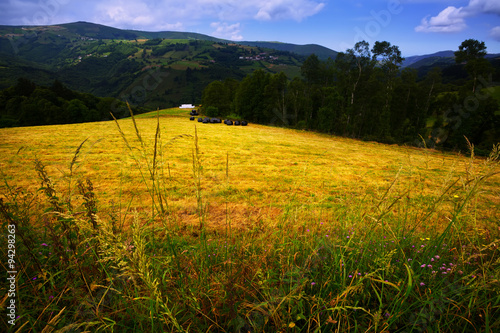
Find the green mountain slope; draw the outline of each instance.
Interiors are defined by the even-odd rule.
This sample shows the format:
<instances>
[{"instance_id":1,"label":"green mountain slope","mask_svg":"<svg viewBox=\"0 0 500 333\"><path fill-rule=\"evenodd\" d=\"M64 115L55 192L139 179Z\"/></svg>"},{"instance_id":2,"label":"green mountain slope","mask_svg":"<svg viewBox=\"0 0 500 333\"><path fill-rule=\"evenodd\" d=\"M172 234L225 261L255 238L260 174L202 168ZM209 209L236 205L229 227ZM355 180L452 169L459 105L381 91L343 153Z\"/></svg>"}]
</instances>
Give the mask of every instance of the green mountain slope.
<instances>
[{"instance_id":1,"label":"green mountain slope","mask_svg":"<svg viewBox=\"0 0 500 333\"><path fill-rule=\"evenodd\" d=\"M57 79L71 89L94 94L103 97L113 97L128 101L136 105L150 108L169 107L184 103L200 103L202 90L210 82L229 78L240 79L256 69L263 69L272 73L283 71L290 78L300 75L300 67L305 58L295 52L290 52L257 46L242 45L200 34L180 32L157 32L153 33L120 29L84 22L38 27L0 26L0 44L2 52L0 56L0 90L16 84L18 78L28 78L37 84L48 85Z\"/></svg>"},{"instance_id":2,"label":"green mountain slope","mask_svg":"<svg viewBox=\"0 0 500 333\"><path fill-rule=\"evenodd\" d=\"M274 42L256 41L258 42L243 41L245 42L238 42L241 44L272 49L289 52L295 53L299 55L308 56L314 53L319 58L323 60L330 58L335 59L338 53L328 48L315 44L298 45L294 44L286 43Z\"/></svg>"}]
</instances>

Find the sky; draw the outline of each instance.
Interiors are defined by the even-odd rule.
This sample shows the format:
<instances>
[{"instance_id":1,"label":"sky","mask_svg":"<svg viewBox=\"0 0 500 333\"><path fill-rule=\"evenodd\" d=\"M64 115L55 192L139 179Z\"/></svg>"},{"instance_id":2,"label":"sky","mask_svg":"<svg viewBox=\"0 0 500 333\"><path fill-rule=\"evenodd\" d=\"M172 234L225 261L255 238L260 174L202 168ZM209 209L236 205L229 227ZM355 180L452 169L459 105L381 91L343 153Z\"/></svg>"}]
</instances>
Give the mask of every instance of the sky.
<instances>
[{"instance_id":1,"label":"sky","mask_svg":"<svg viewBox=\"0 0 500 333\"><path fill-rule=\"evenodd\" d=\"M369 42L371 47L377 41L387 41L399 47L403 56L423 55L446 50L456 51L465 39L474 39L485 42L488 53L500 53L500 0L458 0L454 1L434 0L345 0L186 0L180 1L170 0L3 0L0 4L0 25L49 25L83 21L101 24L118 28L148 31L178 31L195 32L236 41L276 41L297 44L318 44L337 51L345 51L361 40Z\"/></svg>"}]
</instances>

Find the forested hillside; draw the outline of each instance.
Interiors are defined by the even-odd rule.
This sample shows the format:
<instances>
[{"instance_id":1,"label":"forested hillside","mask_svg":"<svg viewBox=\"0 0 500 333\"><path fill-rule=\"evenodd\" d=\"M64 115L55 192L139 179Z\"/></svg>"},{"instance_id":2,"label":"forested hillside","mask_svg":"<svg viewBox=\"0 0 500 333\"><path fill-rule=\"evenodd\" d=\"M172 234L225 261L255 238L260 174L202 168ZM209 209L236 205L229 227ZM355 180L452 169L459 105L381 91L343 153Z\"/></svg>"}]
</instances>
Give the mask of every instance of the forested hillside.
<instances>
[{"instance_id":1,"label":"forested hillside","mask_svg":"<svg viewBox=\"0 0 500 333\"><path fill-rule=\"evenodd\" d=\"M262 69L270 73L285 72L290 78L300 74L300 67L305 57L286 51L254 46L241 45L199 34L176 32L146 32L122 30L104 26L82 22L78 22L56 26L28 27L0 26L0 90L15 85L18 78L26 78L40 85L50 85L54 80L58 80L71 89L104 97L112 97L129 102L133 105L151 109L171 107L184 103L200 103L201 95L205 86L214 80L223 80L227 78L241 79L253 70ZM301 53L315 48L301 47Z\"/></svg>"},{"instance_id":2,"label":"forested hillside","mask_svg":"<svg viewBox=\"0 0 500 333\"><path fill-rule=\"evenodd\" d=\"M41 125L66 124L107 120L113 119L110 112L117 118L128 116L129 112L126 103L111 97L97 97L90 94L73 91L67 88L59 81L54 81L50 87L38 86L34 83L26 79L19 79L17 84L0 92L0 127L36 126ZM133 108L135 113L140 113L146 110L139 108Z\"/></svg>"},{"instance_id":3,"label":"forested hillside","mask_svg":"<svg viewBox=\"0 0 500 333\"><path fill-rule=\"evenodd\" d=\"M467 150L467 144L465 137L476 146L476 152L488 152L500 137L500 115L499 110L500 90L498 86L498 61L484 59L486 46L482 43L478 46L465 41L456 53L457 63L442 69L438 67L428 68L426 73L420 73L414 68L400 68L403 60L398 47L387 42L376 42L372 47L365 41L356 44L354 48L339 54L335 60L321 61L315 54L308 57L301 68L302 77L296 77L289 81L283 73L271 74L261 70L257 70L240 81L228 80L224 82L216 81L207 86L203 95L203 107L211 113L223 116L230 114L254 122L295 127L350 137L389 143L400 143Z\"/></svg>"}]
</instances>

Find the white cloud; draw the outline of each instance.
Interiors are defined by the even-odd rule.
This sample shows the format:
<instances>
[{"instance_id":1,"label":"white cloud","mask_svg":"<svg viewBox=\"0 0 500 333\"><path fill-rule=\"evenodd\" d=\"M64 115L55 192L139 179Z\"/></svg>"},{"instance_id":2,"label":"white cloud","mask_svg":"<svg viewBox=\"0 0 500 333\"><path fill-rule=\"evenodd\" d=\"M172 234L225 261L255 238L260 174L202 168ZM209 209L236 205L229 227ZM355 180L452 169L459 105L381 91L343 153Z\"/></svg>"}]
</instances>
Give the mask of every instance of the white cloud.
<instances>
[{"instance_id":1,"label":"white cloud","mask_svg":"<svg viewBox=\"0 0 500 333\"><path fill-rule=\"evenodd\" d=\"M465 22L464 15L462 7L458 8L452 6L448 6L445 10L441 11L438 15L430 18L426 17L422 19L421 24L415 28L415 31L420 32L458 32L463 30L467 27Z\"/></svg>"},{"instance_id":2,"label":"white cloud","mask_svg":"<svg viewBox=\"0 0 500 333\"><path fill-rule=\"evenodd\" d=\"M211 27L216 29L212 34L213 36L225 39L233 40L235 41L239 40L243 40L243 36L239 33L241 33L240 27L240 23L231 24L231 25L225 22L214 22L210 24Z\"/></svg>"},{"instance_id":3,"label":"white cloud","mask_svg":"<svg viewBox=\"0 0 500 333\"><path fill-rule=\"evenodd\" d=\"M458 32L463 30L467 27L466 22L466 18L483 14L491 14L500 15L500 1L496 0L470 0L467 6L457 8L453 6L448 7L435 16L429 18L430 15L422 19L419 26L415 27L415 31L420 32Z\"/></svg>"},{"instance_id":4,"label":"white cloud","mask_svg":"<svg viewBox=\"0 0 500 333\"><path fill-rule=\"evenodd\" d=\"M254 17L256 20L275 20L292 19L300 22L305 18L316 14L324 8L325 4L320 2L305 0L298 1L288 0L270 0L268 1L259 1L256 5L258 10Z\"/></svg>"},{"instance_id":5,"label":"white cloud","mask_svg":"<svg viewBox=\"0 0 500 333\"><path fill-rule=\"evenodd\" d=\"M493 14L500 15L500 1L496 0L470 0L470 2L467 8L471 13L471 15L473 15L481 13Z\"/></svg>"},{"instance_id":6,"label":"white cloud","mask_svg":"<svg viewBox=\"0 0 500 333\"><path fill-rule=\"evenodd\" d=\"M192 26L202 21L215 19L222 22L235 22L245 20L292 20L299 21L316 14L324 8L325 3L320 0L262 0L252 1L230 0L199 0L183 1L165 0L161 1L153 0L121 0L101 1L92 0L85 2L86 6L94 7L94 14L102 23L116 26L133 25L151 29L156 29L165 25L183 22L183 27Z\"/></svg>"},{"instance_id":7,"label":"white cloud","mask_svg":"<svg viewBox=\"0 0 500 333\"><path fill-rule=\"evenodd\" d=\"M500 43L500 26L496 26L490 30L490 36L497 41L499 41Z\"/></svg>"}]
</instances>

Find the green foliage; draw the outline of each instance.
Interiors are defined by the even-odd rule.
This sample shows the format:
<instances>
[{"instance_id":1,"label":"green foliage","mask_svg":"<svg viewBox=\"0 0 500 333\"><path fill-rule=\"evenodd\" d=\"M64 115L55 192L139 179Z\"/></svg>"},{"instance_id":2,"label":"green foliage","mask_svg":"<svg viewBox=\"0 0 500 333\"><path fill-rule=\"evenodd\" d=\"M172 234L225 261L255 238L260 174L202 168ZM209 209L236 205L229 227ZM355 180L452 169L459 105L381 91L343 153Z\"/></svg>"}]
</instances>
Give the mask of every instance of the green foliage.
<instances>
[{"instance_id":1,"label":"green foliage","mask_svg":"<svg viewBox=\"0 0 500 333\"><path fill-rule=\"evenodd\" d=\"M19 79L17 84L0 92L0 127L29 126L99 121L110 119L109 112L114 112L119 117L127 116L122 112L126 108L124 103L112 98L102 98L96 97L90 94L85 94L69 90L60 81L55 81L51 87L36 86L34 83L26 79Z\"/></svg>"},{"instance_id":2,"label":"green foliage","mask_svg":"<svg viewBox=\"0 0 500 333\"><path fill-rule=\"evenodd\" d=\"M498 105L494 102L495 90L493 86L490 63L483 59L475 59L482 54L480 50L468 52L474 55L465 66L471 77L471 81L464 81L462 75L452 79L453 84L443 85L444 76L451 77L458 74L459 67L447 72L436 67L420 78L416 70L408 67L400 70L403 59L398 47L387 42L376 42L371 49L365 40L343 53L339 53L334 61L330 59L323 61L313 54L306 59L301 68L302 78L296 77L290 82L283 73L269 73L259 69L249 74L238 84L234 95L228 94L228 90L222 82L214 81L205 87L203 104L207 106L217 106L225 115L230 107L239 117L258 123L301 127L327 133L383 142L422 145L419 136L425 136L425 145L450 149L466 149L466 136L474 143L479 154L485 154L497 139L493 139L498 133ZM439 120L431 128L427 126L429 117ZM472 85L472 94L466 92Z\"/></svg>"},{"instance_id":3,"label":"green foliage","mask_svg":"<svg viewBox=\"0 0 500 333\"><path fill-rule=\"evenodd\" d=\"M212 106L209 106L204 108L204 114L209 117L224 117L224 116L220 110L216 107Z\"/></svg>"}]
</instances>

